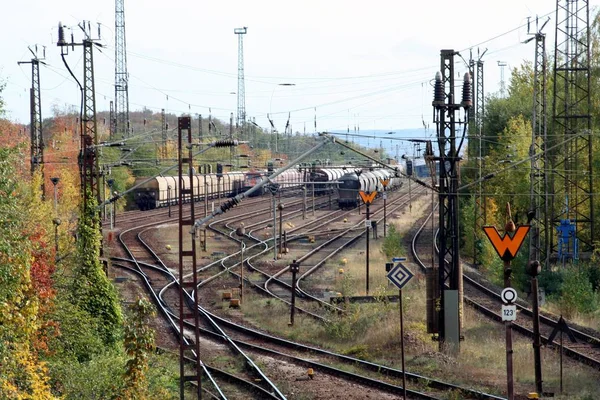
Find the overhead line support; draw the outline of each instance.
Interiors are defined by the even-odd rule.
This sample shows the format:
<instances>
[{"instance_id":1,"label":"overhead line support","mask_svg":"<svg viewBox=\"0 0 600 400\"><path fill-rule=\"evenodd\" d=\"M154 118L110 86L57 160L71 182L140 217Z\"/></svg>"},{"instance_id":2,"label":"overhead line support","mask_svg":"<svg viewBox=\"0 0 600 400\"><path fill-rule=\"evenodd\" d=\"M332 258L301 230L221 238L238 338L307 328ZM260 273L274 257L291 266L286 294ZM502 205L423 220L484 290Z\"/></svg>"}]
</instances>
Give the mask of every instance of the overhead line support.
<instances>
[{"instance_id":1,"label":"overhead line support","mask_svg":"<svg viewBox=\"0 0 600 400\"><path fill-rule=\"evenodd\" d=\"M24 64L31 64L32 69L30 95L30 154L31 172L32 176L38 170L40 170L42 177L41 191L43 197L45 190L44 172L43 168L44 164L44 144L42 127L41 104L40 82L39 63L46 64L37 56L37 45L36 48L36 53L29 48L34 57L29 61L22 61L18 62L19 65Z\"/></svg>"},{"instance_id":2,"label":"overhead line support","mask_svg":"<svg viewBox=\"0 0 600 400\"><path fill-rule=\"evenodd\" d=\"M432 104L434 109L434 121L437 127L437 135L439 150L439 257L438 261L439 291L439 317L438 335L440 350L458 352L460 348L460 337L462 314L462 268L459 257L459 225L458 221L459 201L458 195L460 151L461 142L457 142L457 126L463 123L457 117L457 112L463 107L466 114L472 105L471 81L469 75L465 74L463 86L462 103L455 103L454 76L454 57L457 53L453 50L441 50L441 61L440 72L436 73L434 100ZM468 113L463 122L466 126L468 120ZM464 126L463 138L467 127Z\"/></svg>"}]
</instances>

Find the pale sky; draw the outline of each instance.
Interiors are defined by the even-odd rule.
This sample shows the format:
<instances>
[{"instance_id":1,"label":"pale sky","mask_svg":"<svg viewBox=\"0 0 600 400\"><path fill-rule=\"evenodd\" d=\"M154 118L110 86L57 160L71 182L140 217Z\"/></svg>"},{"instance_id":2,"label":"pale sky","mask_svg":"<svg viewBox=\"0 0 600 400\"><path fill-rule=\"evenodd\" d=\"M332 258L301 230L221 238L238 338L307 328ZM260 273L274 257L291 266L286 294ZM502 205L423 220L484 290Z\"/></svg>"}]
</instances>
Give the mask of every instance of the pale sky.
<instances>
[{"instance_id":1,"label":"pale sky","mask_svg":"<svg viewBox=\"0 0 600 400\"><path fill-rule=\"evenodd\" d=\"M533 44L521 44L527 37L526 18L550 14L551 19L544 30L547 34L547 52L553 53L556 1L529 0L401 1L308 0L304 1L185 1L125 0L130 107L133 111L146 107L158 112L162 107L173 113L208 114L210 106L214 116L227 121L230 113L236 110L237 70L237 39L233 28L247 26L248 32L244 39L244 60L246 79L246 108L248 117L255 117L260 126L269 127L266 114L271 113L277 128L282 132L289 110L294 131L314 132L315 106L318 130L344 130L359 123L361 131L422 128L422 118L431 125L432 79L439 68L439 49L458 49L465 59L469 59L469 48L489 49L485 57L485 93L499 91L500 71L498 61L506 61L505 78L508 83L511 68L533 58ZM51 104L79 106L79 90L64 67L56 44L58 21L72 27L77 42L83 36L76 24L83 19L102 23L102 42L107 48L94 54L98 111L107 110L114 95L114 1L64 0L23 0L5 3L0 27L1 43L0 78L8 82L4 94L9 118L27 124L29 120L30 65L17 66L17 61L31 59L27 45L45 45L47 67L41 67L43 117L49 116ZM80 80L82 73L82 48L77 48L65 58ZM456 67L462 76L466 68L458 57ZM590 5L592 15L600 0L591 0ZM296 86L279 86L290 82Z\"/></svg>"}]
</instances>

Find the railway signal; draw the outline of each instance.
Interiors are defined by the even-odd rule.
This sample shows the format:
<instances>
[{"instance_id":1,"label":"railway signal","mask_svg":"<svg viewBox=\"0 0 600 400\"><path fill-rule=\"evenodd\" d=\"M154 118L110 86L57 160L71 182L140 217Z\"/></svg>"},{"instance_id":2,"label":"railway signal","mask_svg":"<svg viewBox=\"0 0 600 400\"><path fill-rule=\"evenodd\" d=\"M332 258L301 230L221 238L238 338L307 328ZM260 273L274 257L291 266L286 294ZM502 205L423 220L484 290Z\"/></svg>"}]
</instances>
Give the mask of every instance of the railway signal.
<instances>
[{"instance_id":1,"label":"railway signal","mask_svg":"<svg viewBox=\"0 0 600 400\"><path fill-rule=\"evenodd\" d=\"M389 183L389 179L380 179L380 181L383 187L384 192L382 198L383 196L384 210L384 223L383 228L384 238L386 237L386 233L387 227L386 228L387 222L387 209L386 205L387 201L387 195L386 190Z\"/></svg>"},{"instance_id":2,"label":"railway signal","mask_svg":"<svg viewBox=\"0 0 600 400\"><path fill-rule=\"evenodd\" d=\"M530 226L524 225L517 228L512 220L510 208L510 204L507 203L508 222L506 223L504 236L500 236L496 227L491 226L482 227L485 233L500 257L504 262L504 289L501 296L506 305L502 305L502 319L505 323L506 337L507 390L508 394L508 400L514 400L514 390L512 356L513 351L512 344L512 321L516 319L516 307L512 304L517 298L516 292L511 286L511 277L512 273L511 262L516 256L526 236L530 229ZM511 232L513 236L509 236Z\"/></svg>"},{"instance_id":3,"label":"railway signal","mask_svg":"<svg viewBox=\"0 0 600 400\"><path fill-rule=\"evenodd\" d=\"M244 286L244 238L246 233L245 230L244 223L240 223L242 224L236 229L236 234L240 239L240 259L241 257L240 266L240 304L243 304Z\"/></svg>"},{"instance_id":4,"label":"railway signal","mask_svg":"<svg viewBox=\"0 0 600 400\"><path fill-rule=\"evenodd\" d=\"M295 260L293 260L293 261L290 265L290 270L292 273L292 286L291 290L292 292L290 315L290 321L289 325L292 326L294 325L295 307L295 299L296 277L300 267L300 263Z\"/></svg>"},{"instance_id":5,"label":"railway signal","mask_svg":"<svg viewBox=\"0 0 600 400\"><path fill-rule=\"evenodd\" d=\"M273 247L274 261L278 260L277 259L277 247L276 240L277 236L276 227L277 223L276 222L276 215L277 211L276 206L276 199L275 197L279 189L279 185L276 183L272 183L267 185L267 189L272 195L273 222Z\"/></svg>"},{"instance_id":6,"label":"railway signal","mask_svg":"<svg viewBox=\"0 0 600 400\"><path fill-rule=\"evenodd\" d=\"M369 207L372 202L377 194L377 190L370 193L366 193L363 191L359 191L359 194L366 206L365 232L366 240L366 294L369 295L369 229L371 225L370 216L370 211Z\"/></svg>"}]
</instances>

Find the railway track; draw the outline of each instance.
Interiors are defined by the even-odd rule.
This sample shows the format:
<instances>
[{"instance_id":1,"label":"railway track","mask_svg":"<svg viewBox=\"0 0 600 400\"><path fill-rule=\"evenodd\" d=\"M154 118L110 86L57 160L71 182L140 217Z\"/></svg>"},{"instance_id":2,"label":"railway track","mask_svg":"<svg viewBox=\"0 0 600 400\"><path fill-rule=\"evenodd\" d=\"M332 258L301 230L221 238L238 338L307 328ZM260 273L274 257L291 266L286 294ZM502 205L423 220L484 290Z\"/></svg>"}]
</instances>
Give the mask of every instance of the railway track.
<instances>
[{"instance_id":1,"label":"railway track","mask_svg":"<svg viewBox=\"0 0 600 400\"><path fill-rule=\"evenodd\" d=\"M166 206L150 210L140 211L142 210L133 210L123 211L117 214L117 218L116 222L120 226L135 222L142 218L155 217L167 217L169 213L169 208ZM270 198L270 195L264 195L250 198L245 200L245 206L253 206L258 205L264 202L266 198ZM294 198L298 190L292 189L287 189L282 193L281 198L283 199ZM221 201L227 201L226 197L216 197L207 199L210 203L214 203L215 207L219 205ZM176 220L178 215L178 205L174 204L173 203L171 213L173 220ZM197 207L201 207L204 208L204 199L195 202ZM102 221L103 228L107 228L111 225L109 220ZM110 213L107 208L107 214L111 214Z\"/></svg>"},{"instance_id":2,"label":"railway track","mask_svg":"<svg viewBox=\"0 0 600 400\"><path fill-rule=\"evenodd\" d=\"M138 244L133 251L122 237L131 231L148 228L158 223L154 222L141 227L133 228L124 231L119 235L119 239L130 257L124 261L132 263L135 266L127 267L122 264L123 259L116 259L117 263L112 265L121 268L125 268L141 277L152 298L162 314L167 320L171 328L178 338L183 335L183 339L187 341L185 333L179 332L177 316L172 313L168 303L159 298L158 291L168 285L161 282L174 282L176 277L169 271L167 267L151 248L140 238L140 233L136 234ZM272 383L255 363L235 344L231 343L233 349L236 350L236 354L244 359L247 366L251 367L250 375L246 379L238 377L238 381L234 382L244 387L248 386L245 381L250 382L254 379L260 379L263 384L263 389L270 393L276 393L276 398L281 399L285 398L276 386ZM201 362L203 370L212 384L219 393L222 398L227 398L222 392L219 385L211 374L209 369ZM151 264L147 262L140 261L142 249L147 251L145 258L151 260L158 260L158 265ZM173 287L173 291L176 291L177 287ZM175 298L177 293L173 293ZM214 325L218 330L218 325ZM230 377L230 381L234 379Z\"/></svg>"},{"instance_id":3,"label":"railway track","mask_svg":"<svg viewBox=\"0 0 600 400\"><path fill-rule=\"evenodd\" d=\"M253 230L249 231L246 236L256 242L248 250L262 247L260 252L245 257L244 263L253 271L260 274L261 280L245 278L251 286L291 306L291 279L288 265L273 272L266 271L254 265L252 262L272 250L272 245L268 245L267 241L261 239L253 235ZM317 259L311 267L300 276L299 282L314 273L329 259L349 246L364 235L364 228L358 228L363 220L362 216L359 221L328 239L297 260L301 262L311 259ZM312 221L307 222L290 230L289 243L311 235L315 230L320 229L325 225L346 217L354 212L351 210L342 212L336 211ZM319 308L342 313L343 309L333 305L314 295L307 292L297 285L295 289L299 295L299 303L318 304ZM326 317L305 305L296 305L297 310L319 320L328 321ZM407 203L408 195L404 195L390 203L390 213L403 206ZM231 270L240 266L241 262L235 261L233 265L227 267L222 259L223 268L241 280L241 275ZM384 208L378 207L373 212L373 217L381 212ZM226 258L237 260L239 253L235 253ZM239 239L234 238L231 233L227 237L239 244ZM201 287L208 283L212 278L202 282ZM394 202L401 202L400 206L394 207ZM271 285L276 285L280 290L272 289Z\"/></svg>"},{"instance_id":4,"label":"railway track","mask_svg":"<svg viewBox=\"0 0 600 400\"><path fill-rule=\"evenodd\" d=\"M474 275L467 272L463 274L464 290L464 302L493 320L502 321L501 315L497 310L501 309L502 301L500 297L501 288L493 288L488 284L481 283L479 279ZM564 350L565 354L596 369L600 370L600 333L590 334L575 328L571 328L578 344L564 344ZM411 250L414 260L423 270L427 270L426 260L420 259L424 249L430 248L431 255L432 241L432 231L426 232L429 220L433 214L430 214L414 236L411 245ZM525 301L520 301L516 304L519 316L518 321L513 321L513 330L518 332L528 337L533 337L533 314L529 305ZM543 345L558 345L557 340L550 344L547 339L556 326L558 318L548 315L540 315L540 329ZM422 241L423 236L429 238Z\"/></svg>"},{"instance_id":5,"label":"railway track","mask_svg":"<svg viewBox=\"0 0 600 400\"><path fill-rule=\"evenodd\" d=\"M206 328L201 328L202 334L218 341L228 340L245 349L311 368L347 380L355 382L397 395L402 395L402 386L389 382L399 382L402 376L402 371L382 365L343 355L272 336L256 330L248 328L213 314L206 312L213 320L226 327L221 329L228 334L223 335ZM502 399L502 397L468 389L424 376L407 372L407 378L417 384L426 386L436 394L407 389L410 398L419 399L440 399L440 392L445 393L451 391L460 395L467 399ZM333 367L329 364L340 362L365 370L364 374L373 373L381 377L379 379ZM277 347L310 354L310 358L295 356L277 349ZM233 338L232 330L242 335L248 339ZM170 273L156 266L147 265L147 267L159 270L166 275ZM122 265L122 267L136 272L133 268ZM169 312L172 319L176 319L173 313ZM260 345L255 343L258 338ZM171 280L175 278L171 274ZM316 361L316 355L320 361Z\"/></svg>"},{"instance_id":6,"label":"railway track","mask_svg":"<svg viewBox=\"0 0 600 400\"><path fill-rule=\"evenodd\" d=\"M176 318L171 312L166 303L162 298L165 293L164 287L156 295L156 289L148 281L146 277L152 274L158 274L163 275L161 282L169 281L176 282L175 278L169 270L153 251L146 254L152 254L153 263L147 263L143 261L136 260L132 254L131 259L118 261L119 263L130 264L129 268L123 264L122 267L130 269L147 281L147 287L163 309L163 314L167 314L169 319L172 323L173 329L177 331L176 322ZM362 384L380 388L391 393L399 393L400 387L396 385L390 384L377 379L363 377L362 375L352 376L354 375L343 371L337 371L337 369L324 364L318 366L318 369L333 375L337 374L353 381L361 381ZM213 332L216 328L213 323L213 329L203 328L203 334L215 336L219 340L228 340L231 344L248 349L255 349L252 351L267 353L279 357L287 357L292 361L290 354L276 354L273 349L263 349L255 348L253 344L241 341L237 344L231 339L224 339L228 336L220 329L221 332ZM410 393L410 398L438 398L429 394L414 391ZM297 357L293 362L306 365L317 366L313 359L308 360ZM206 310L202 310L202 314L207 318L211 318L218 321L218 324L225 325L226 321L216 316L206 315ZM466 398L499 398L493 396L477 394L473 394ZM345 357L348 363L365 363L363 361L344 356L339 357ZM394 370L374 364L370 368L376 371L384 369L391 371ZM464 390L454 386L446 386L442 383L439 384L446 389L439 390ZM290 346L294 347L303 346L296 343L290 342ZM420 379L431 382L428 378L421 377ZM160 222L156 222L148 225L153 225L160 224ZM236 329L246 329L240 326ZM263 336L262 341L267 339ZM151 228L146 226L145 229ZM365 367L368 371L369 367ZM158 262L159 265L154 265ZM138 272L137 268L141 269ZM316 351L312 348L311 351ZM394 372L389 373L394 374Z\"/></svg>"}]
</instances>

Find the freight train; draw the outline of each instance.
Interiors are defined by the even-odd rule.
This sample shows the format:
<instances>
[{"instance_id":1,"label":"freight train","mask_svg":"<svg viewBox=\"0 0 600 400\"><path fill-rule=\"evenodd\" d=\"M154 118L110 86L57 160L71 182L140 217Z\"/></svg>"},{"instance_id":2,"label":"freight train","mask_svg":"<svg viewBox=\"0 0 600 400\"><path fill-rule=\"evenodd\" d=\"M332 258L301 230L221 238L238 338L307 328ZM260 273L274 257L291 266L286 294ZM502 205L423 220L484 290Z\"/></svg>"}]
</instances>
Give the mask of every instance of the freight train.
<instances>
[{"instance_id":1,"label":"freight train","mask_svg":"<svg viewBox=\"0 0 600 400\"><path fill-rule=\"evenodd\" d=\"M184 193L184 202L189 202L193 196L194 201L223 197L232 197L251 188L271 174L273 170L258 170L251 172L236 172L197 174L193 175L193 194ZM134 185L141 183L134 192L135 203L141 211L177 204L179 199L179 181L178 176L158 176L149 180L145 178L138 178ZM326 182L336 182L346 172L340 168L324 168L306 169L299 167L285 171L272 180L279 184L279 188L285 190L293 189L302 187L306 181L315 182L315 195L328 193L332 188ZM191 179L187 176L183 176L183 189L189 188ZM262 195L263 191L258 191L253 195Z\"/></svg>"},{"instance_id":2,"label":"freight train","mask_svg":"<svg viewBox=\"0 0 600 400\"><path fill-rule=\"evenodd\" d=\"M348 173L339 178L338 190L339 194L338 204L341 209L348 209L358 207L360 199L359 196L359 191L363 191L369 193L374 191L383 192L383 186L380 180L389 180L386 191L394 190L402 186L405 179L398 176L392 171L385 169L370 169L368 170L359 170ZM405 172L403 168L399 167L401 172Z\"/></svg>"}]
</instances>

